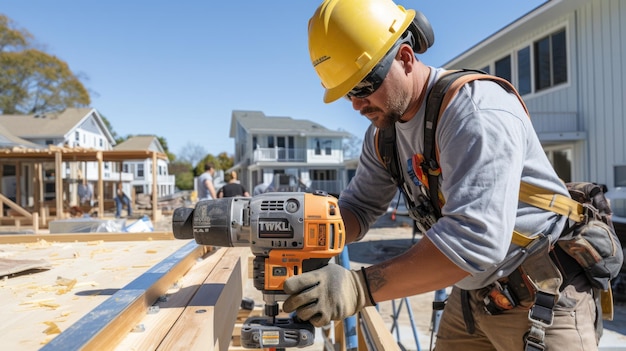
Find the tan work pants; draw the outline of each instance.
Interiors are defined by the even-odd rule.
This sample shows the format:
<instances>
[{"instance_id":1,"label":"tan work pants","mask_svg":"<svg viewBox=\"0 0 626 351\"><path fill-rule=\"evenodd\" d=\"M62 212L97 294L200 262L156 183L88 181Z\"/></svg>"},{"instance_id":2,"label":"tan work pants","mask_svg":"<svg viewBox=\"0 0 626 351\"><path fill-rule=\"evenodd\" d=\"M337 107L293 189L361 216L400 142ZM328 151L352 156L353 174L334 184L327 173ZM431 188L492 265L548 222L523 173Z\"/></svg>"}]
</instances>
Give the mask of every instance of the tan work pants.
<instances>
[{"instance_id":1,"label":"tan work pants","mask_svg":"<svg viewBox=\"0 0 626 351\"><path fill-rule=\"evenodd\" d=\"M475 325L475 334L468 334L462 312L460 289L454 287L449 297L440 322L436 343L435 351L455 351L459 350L468 351L509 351L524 350L524 335L529 331L528 309L520 307L510 310L498 315L489 315L483 308L482 298L477 296L478 291L471 291L469 300ZM588 283L583 275L576 279L561 292L561 297L555 309L553 325L547 329L545 338L546 350L587 351L598 349L595 331L596 306Z\"/></svg>"}]
</instances>

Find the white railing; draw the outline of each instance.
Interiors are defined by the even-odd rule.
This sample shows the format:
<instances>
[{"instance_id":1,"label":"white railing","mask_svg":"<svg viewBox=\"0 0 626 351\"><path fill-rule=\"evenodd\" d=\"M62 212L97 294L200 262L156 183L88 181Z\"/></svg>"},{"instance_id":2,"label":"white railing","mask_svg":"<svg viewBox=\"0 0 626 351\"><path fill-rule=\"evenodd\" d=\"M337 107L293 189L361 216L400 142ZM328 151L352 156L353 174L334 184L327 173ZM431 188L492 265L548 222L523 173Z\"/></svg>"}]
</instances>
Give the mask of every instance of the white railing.
<instances>
[{"instance_id":1,"label":"white railing","mask_svg":"<svg viewBox=\"0 0 626 351\"><path fill-rule=\"evenodd\" d=\"M258 148L253 151L253 162L266 161L289 162L305 162L306 160L307 149L297 149L281 148L278 147L274 148Z\"/></svg>"}]
</instances>

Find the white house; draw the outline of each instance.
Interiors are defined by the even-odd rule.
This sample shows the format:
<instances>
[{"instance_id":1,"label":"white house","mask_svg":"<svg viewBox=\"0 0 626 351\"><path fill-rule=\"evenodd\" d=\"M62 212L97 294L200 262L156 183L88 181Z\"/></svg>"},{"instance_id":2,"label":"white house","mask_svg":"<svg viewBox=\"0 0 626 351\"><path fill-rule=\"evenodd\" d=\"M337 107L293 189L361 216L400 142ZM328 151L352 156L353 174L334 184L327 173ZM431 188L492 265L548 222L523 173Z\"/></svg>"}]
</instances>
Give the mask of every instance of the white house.
<instances>
[{"instance_id":1,"label":"white house","mask_svg":"<svg viewBox=\"0 0 626 351\"><path fill-rule=\"evenodd\" d=\"M68 108L62 112L57 113L26 115L0 115L0 123L6 135L19 138L41 147L46 147L51 145L76 149L112 150L115 141L97 110L92 108ZM63 162L61 178L68 180L69 187L76 187L78 180L84 178L89 182L96 182L98 178L98 162ZM106 183L121 180L129 182L132 178L132 174L120 172L116 169L114 162L103 162L103 178ZM54 164L44 164L44 200L52 200L54 196L55 179ZM3 193L15 196L16 189L11 188L11 179L16 173L15 164L2 164L3 184ZM33 164L24 163L19 173L23 175L34 174ZM25 198L18 201L26 205L30 205L31 200ZM26 197L29 192L23 189L22 194ZM21 146L32 147L32 145L25 145L22 141ZM72 203L77 199L68 199ZM28 183L24 182L23 187ZM71 193L76 193L75 189Z\"/></svg>"},{"instance_id":2,"label":"white house","mask_svg":"<svg viewBox=\"0 0 626 351\"><path fill-rule=\"evenodd\" d=\"M532 121L547 154L563 181L589 181L605 184L613 194L621 193L626 184L626 83L626 25L626 0L551 0L543 4L444 64L445 68L477 68L505 78L512 82L520 92L529 109ZM615 199L612 203L617 217L626 217L626 201Z\"/></svg>"},{"instance_id":3,"label":"white house","mask_svg":"<svg viewBox=\"0 0 626 351\"><path fill-rule=\"evenodd\" d=\"M122 172L132 174L133 178L130 183L134 190L135 194L151 194L153 181L152 172L152 159L148 158L147 159L129 160L122 162ZM152 135L144 135L140 136L134 136L115 146L113 150L123 150L127 151L136 150L144 150L165 153L164 149L156 136ZM163 196L170 195L175 192L175 175L169 175L168 167L169 161L162 159L157 159L156 171L157 183L157 198Z\"/></svg>"},{"instance_id":4,"label":"white house","mask_svg":"<svg viewBox=\"0 0 626 351\"><path fill-rule=\"evenodd\" d=\"M316 190L323 190L337 195L347 184L343 154L342 141L349 135L345 132L333 131L309 120L300 120L289 117L270 117L259 111L240 111L236 110L232 112L230 136L235 142L235 165L232 170L239 172L240 180L251 194L257 186L261 187L271 185L278 191L304 187Z\"/></svg>"}]
</instances>

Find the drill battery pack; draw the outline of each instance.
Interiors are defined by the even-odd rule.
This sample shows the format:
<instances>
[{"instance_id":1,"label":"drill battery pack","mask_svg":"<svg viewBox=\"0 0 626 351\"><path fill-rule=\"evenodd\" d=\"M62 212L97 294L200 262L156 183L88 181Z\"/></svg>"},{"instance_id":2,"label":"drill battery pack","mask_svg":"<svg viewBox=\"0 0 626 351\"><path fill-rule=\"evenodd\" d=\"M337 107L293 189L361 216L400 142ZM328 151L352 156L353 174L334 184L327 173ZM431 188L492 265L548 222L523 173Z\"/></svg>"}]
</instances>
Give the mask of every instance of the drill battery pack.
<instances>
[{"instance_id":1,"label":"drill battery pack","mask_svg":"<svg viewBox=\"0 0 626 351\"><path fill-rule=\"evenodd\" d=\"M290 318L254 317L250 317L244 323L241 330L241 344L244 348L257 349L268 347L277 348L298 347L298 348L312 345L314 341L315 329L313 325L307 322L297 322Z\"/></svg>"}]
</instances>

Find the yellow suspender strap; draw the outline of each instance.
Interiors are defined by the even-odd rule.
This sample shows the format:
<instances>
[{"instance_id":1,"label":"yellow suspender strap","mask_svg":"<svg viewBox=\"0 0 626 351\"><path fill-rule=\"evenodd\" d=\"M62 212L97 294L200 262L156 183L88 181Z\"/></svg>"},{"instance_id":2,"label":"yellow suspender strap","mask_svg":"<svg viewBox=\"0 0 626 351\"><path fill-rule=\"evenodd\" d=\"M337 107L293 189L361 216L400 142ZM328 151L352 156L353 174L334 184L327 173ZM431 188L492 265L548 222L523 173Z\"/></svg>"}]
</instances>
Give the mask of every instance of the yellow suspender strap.
<instances>
[{"instance_id":1,"label":"yellow suspender strap","mask_svg":"<svg viewBox=\"0 0 626 351\"><path fill-rule=\"evenodd\" d=\"M525 247L529 245L535 238L532 238L525 235L519 232L513 230L513 234L511 242L516 245L521 247Z\"/></svg>"},{"instance_id":2,"label":"yellow suspender strap","mask_svg":"<svg viewBox=\"0 0 626 351\"><path fill-rule=\"evenodd\" d=\"M520 187L519 200L530 205L550 211L568 217L574 221L579 222L583 221L584 217L582 204L566 196L552 193L545 189L523 182L521 182Z\"/></svg>"},{"instance_id":3,"label":"yellow suspender strap","mask_svg":"<svg viewBox=\"0 0 626 351\"><path fill-rule=\"evenodd\" d=\"M568 217L576 222L581 222L584 218L582 205L578 202L568 197L558 194L552 193L542 188L523 182L521 182L520 187L519 200L530 205L560 214ZM514 230L512 238L512 243L521 247L525 247L531 243L534 239Z\"/></svg>"}]
</instances>

